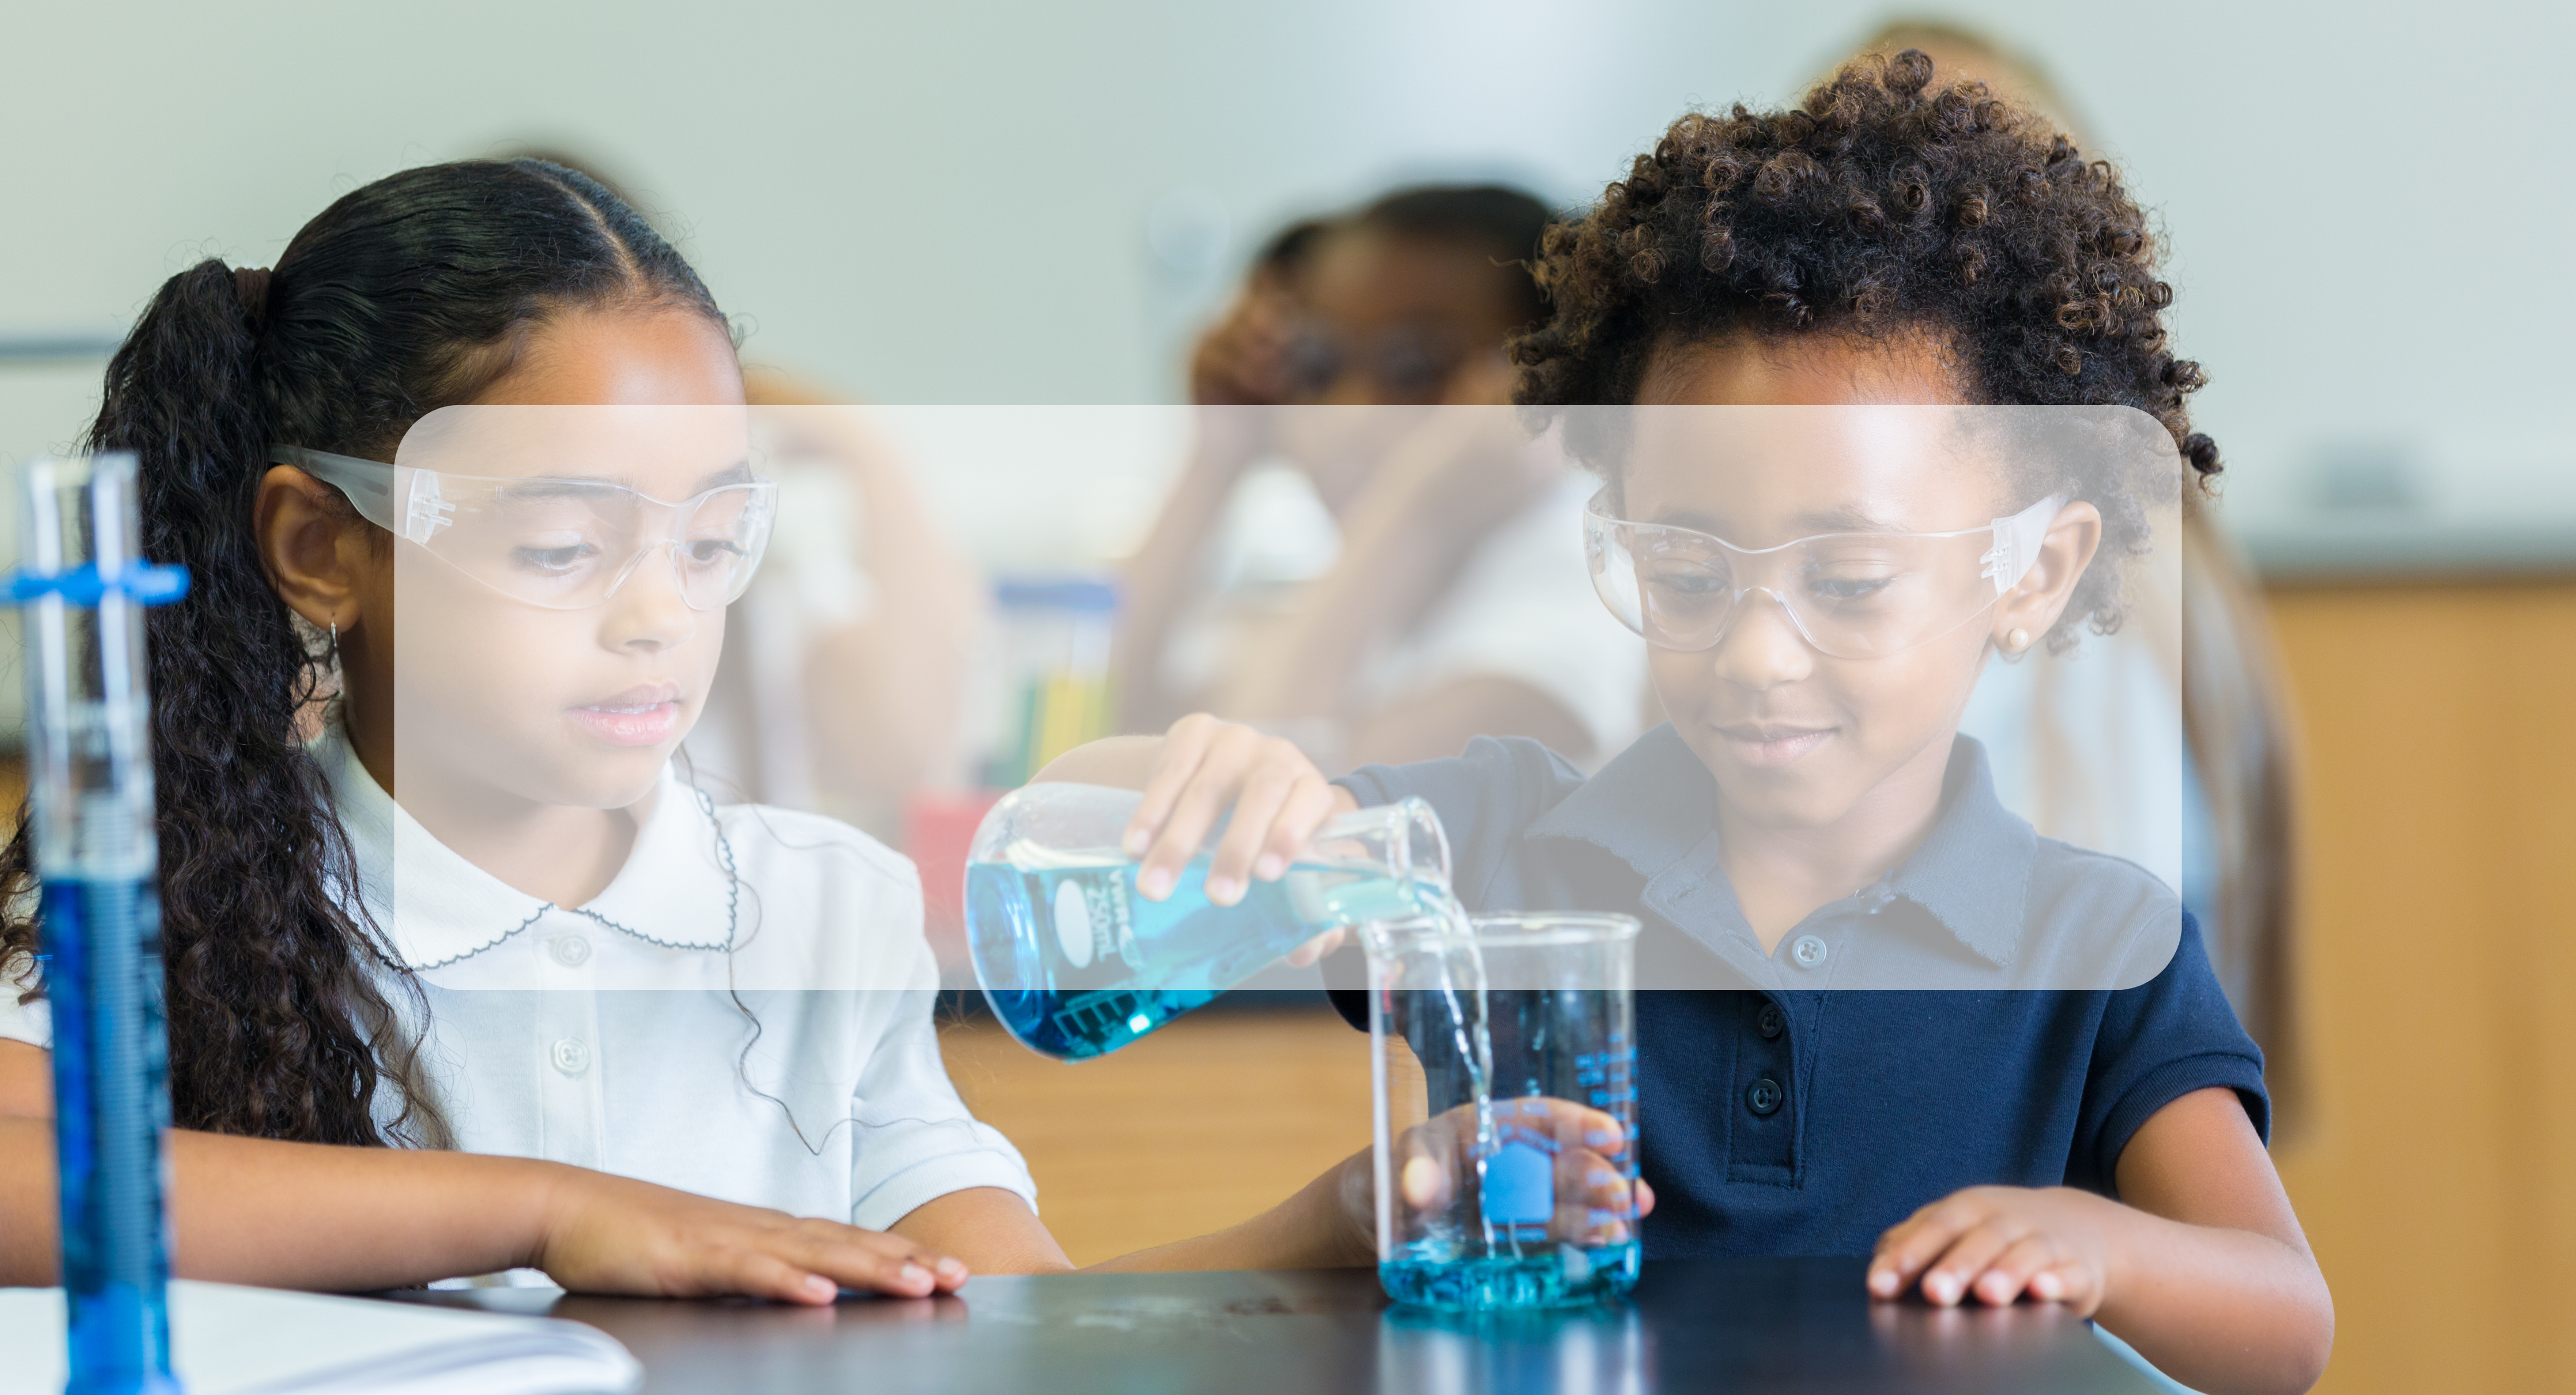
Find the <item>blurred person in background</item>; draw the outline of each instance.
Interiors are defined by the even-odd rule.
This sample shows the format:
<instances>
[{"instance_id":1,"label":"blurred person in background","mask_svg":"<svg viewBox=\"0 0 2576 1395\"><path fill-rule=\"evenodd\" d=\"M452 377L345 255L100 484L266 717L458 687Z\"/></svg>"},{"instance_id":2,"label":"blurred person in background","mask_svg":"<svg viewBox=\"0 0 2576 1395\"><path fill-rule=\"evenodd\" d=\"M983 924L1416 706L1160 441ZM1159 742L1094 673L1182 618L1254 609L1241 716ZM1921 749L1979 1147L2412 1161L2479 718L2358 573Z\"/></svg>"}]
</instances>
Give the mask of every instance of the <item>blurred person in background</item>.
<instances>
[{"instance_id":1,"label":"blurred person in background","mask_svg":"<svg viewBox=\"0 0 2576 1395\"><path fill-rule=\"evenodd\" d=\"M1577 760L1599 759L1632 737L1645 685L1645 660L1632 638L1588 604L1579 515L1588 488L1551 442L1528 443L1505 408L1511 377L1501 346L1546 311L1527 266L1551 217L1542 202L1516 189L1487 185L1403 188L1350 215L1293 224L1262 250L1234 304L1197 344L1190 373L1200 432L1191 461L1131 566L1112 668L1125 730L1158 730L1183 711L1205 709L1291 737L1328 768L1452 755L1476 734L1530 735Z\"/></svg>"},{"instance_id":2,"label":"blurred person in background","mask_svg":"<svg viewBox=\"0 0 2576 1395\"><path fill-rule=\"evenodd\" d=\"M960 713L974 643L984 617L983 578L937 522L895 445L870 428L864 407L786 369L745 365L744 384L762 446L765 473L781 482L782 505L763 569L728 614L731 633L704 714L685 745L695 778L733 799L828 814L899 846L906 797L924 784L959 781ZM581 171L637 210L652 207L588 156L537 143L508 152Z\"/></svg>"},{"instance_id":3,"label":"blurred person in background","mask_svg":"<svg viewBox=\"0 0 2576 1395\"><path fill-rule=\"evenodd\" d=\"M2298 844L2292 796L2293 731L2265 605L2199 491L2185 489L2178 524L2179 547L2158 554L2179 562L2180 582L2138 586L2139 611L2124 632L2097 638L2108 660L2161 667L2158 692L2179 692L2183 765L2179 892L2198 923L2221 986L2264 1055L2266 1081L2274 1099L2275 1139L2297 1127L2300 1105L2292 886ZM1983 33L1949 22L1910 19L1888 22L1850 56L1922 51L1944 78L1980 81L1998 96L2031 108L2089 150L2100 143L2076 106L2035 61ZM2070 732L2025 762L2029 808L2042 833L2082 843L2122 822L2121 811L2097 810L2099 781L2073 754L2132 746ZM1995 674L2030 689L2011 695L2033 709L2008 725L2024 730L2096 719L2101 705L2067 698L2055 686L2066 674L2057 664Z\"/></svg>"},{"instance_id":4,"label":"blurred person in background","mask_svg":"<svg viewBox=\"0 0 2576 1395\"><path fill-rule=\"evenodd\" d=\"M769 475L781 482L782 508L765 566L733 609L736 642L728 645L703 719L687 746L699 775L756 802L827 813L896 842L907 795L925 785L957 783L962 700L984 607L982 577L934 517L896 446L870 427L865 410L777 369L751 367L744 376Z\"/></svg>"}]
</instances>

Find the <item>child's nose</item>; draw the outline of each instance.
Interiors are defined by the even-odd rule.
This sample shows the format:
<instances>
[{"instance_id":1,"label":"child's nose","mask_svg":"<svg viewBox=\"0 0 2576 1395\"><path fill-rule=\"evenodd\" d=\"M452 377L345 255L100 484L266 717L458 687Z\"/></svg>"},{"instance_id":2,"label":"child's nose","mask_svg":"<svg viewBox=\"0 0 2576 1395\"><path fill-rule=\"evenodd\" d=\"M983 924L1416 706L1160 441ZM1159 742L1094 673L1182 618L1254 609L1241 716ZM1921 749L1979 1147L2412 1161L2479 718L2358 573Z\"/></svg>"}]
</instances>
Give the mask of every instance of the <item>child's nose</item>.
<instances>
[{"instance_id":1,"label":"child's nose","mask_svg":"<svg viewBox=\"0 0 2576 1395\"><path fill-rule=\"evenodd\" d=\"M694 636L699 616L687 603L681 576L672 559L673 548L668 544L645 554L605 604L604 641L610 649L631 649L649 653L681 645Z\"/></svg>"},{"instance_id":2,"label":"child's nose","mask_svg":"<svg viewBox=\"0 0 2576 1395\"><path fill-rule=\"evenodd\" d=\"M1711 657L1720 679L1747 688L1762 689L1804 679L1812 670L1814 654L1781 600L1766 589L1755 589L1744 595Z\"/></svg>"}]
</instances>

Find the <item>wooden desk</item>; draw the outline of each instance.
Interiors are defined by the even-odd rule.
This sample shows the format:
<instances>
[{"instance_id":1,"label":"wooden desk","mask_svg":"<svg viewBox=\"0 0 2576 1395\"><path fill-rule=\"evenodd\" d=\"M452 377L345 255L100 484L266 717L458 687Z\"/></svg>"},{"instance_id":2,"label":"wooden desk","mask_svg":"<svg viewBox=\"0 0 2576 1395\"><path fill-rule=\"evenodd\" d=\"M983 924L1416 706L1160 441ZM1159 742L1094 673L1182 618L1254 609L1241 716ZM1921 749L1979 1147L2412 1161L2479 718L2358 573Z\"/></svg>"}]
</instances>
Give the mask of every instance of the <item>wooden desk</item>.
<instances>
[{"instance_id":1,"label":"wooden desk","mask_svg":"<svg viewBox=\"0 0 2576 1395\"><path fill-rule=\"evenodd\" d=\"M831 1309L559 1296L546 1289L408 1295L406 1299L557 1316L593 1324L626 1344L644 1365L646 1395L857 1390L1129 1395L1155 1391L1290 1392L1639 1392L1663 1390L2036 1393L2151 1392L2157 1387L2098 1341L2085 1323L2051 1306L1958 1310L1870 1302L1858 1259L1649 1262L1633 1305L1472 1321L1388 1308L1371 1270L975 1278L961 1297L917 1300L850 1299Z\"/></svg>"}]
</instances>

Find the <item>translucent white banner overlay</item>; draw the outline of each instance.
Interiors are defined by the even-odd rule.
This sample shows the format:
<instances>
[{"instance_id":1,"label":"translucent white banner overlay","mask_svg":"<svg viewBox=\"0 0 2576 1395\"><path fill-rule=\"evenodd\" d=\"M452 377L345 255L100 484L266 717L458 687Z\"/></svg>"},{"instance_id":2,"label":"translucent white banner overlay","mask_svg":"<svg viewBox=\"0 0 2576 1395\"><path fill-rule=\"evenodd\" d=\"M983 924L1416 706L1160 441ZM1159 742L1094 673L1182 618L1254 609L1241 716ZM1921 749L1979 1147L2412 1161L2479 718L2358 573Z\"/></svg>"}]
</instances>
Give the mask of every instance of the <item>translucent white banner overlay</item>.
<instances>
[{"instance_id":1,"label":"translucent white banner overlay","mask_svg":"<svg viewBox=\"0 0 2576 1395\"><path fill-rule=\"evenodd\" d=\"M2179 940L2185 780L2179 678L2178 456L2161 426L2133 411L2081 408L755 408L468 408L427 417L389 461L290 455L391 535L397 600L386 719L336 708L316 739L356 851L369 909L406 964L452 989L912 990L977 983L1012 993L1187 996L1318 982L1274 962L1319 937L1436 913L1451 890L1468 911L1585 910L1636 916L1638 988L2124 988L2161 972ZM1420 798L1452 861L1391 874L1326 845L1233 907L1206 898L1204 862L1168 898L1143 895L1117 837L983 839L996 800L1067 750L1202 708L1289 738L1373 806ZM1367 764L1407 722L1436 731L1466 691L1510 696L1486 710L1542 714L1514 734L1572 747L1564 761L1510 741L1447 765ZM1359 955L1339 952L1325 969L1357 987ZM1493 987L1612 988L1575 978Z\"/></svg>"}]
</instances>

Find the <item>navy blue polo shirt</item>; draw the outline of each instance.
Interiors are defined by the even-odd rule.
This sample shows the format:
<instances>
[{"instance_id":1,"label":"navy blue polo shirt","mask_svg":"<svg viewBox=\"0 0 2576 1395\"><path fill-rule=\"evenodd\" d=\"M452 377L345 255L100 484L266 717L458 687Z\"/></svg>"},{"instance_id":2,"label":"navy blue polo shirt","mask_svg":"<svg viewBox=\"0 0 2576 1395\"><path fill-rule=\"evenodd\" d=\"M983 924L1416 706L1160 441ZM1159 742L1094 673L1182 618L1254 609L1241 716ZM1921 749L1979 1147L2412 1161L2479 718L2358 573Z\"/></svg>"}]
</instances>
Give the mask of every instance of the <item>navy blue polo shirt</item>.
<instances>
[{"instance_id":1,"label":"navy blue polo shirt","mask_svg":"<svg viewBox=\"0 0 2576 1395\"><path fill-rule=\"evenodd\" d=\"M2202 1087L2234 1088L2259 1131L2269 1134L2261 1057L2225 999L2189 917L2173 942L2169 890L2141 868L2038 836L1997 800L1981 746L1963 736L1954 745L1937 824L1918 851L1878 885L1815 911L1764 956L1717 859L1714 778L1668 725L1647 734L1591 779L1533 740L1477 738L1460 758L1361 769L1339 781L1367 807L1419 796L1435 808L1451 840L1456 891L1471 910L1596 910L1639 917L1636 1011L1640 1165L1658 1200L1642 1231L1647 1257L1869 1254L1881 1232L1927 1202L1969 1185L2076 1186L2114 1197L2116 1160L2137 1128L2165 1104ZM1864 934L1921 964L1995 962L2012 943L2047 943L2057 922L2124 914L2137 933L2064 937L2155 956L2136 987L2087 991L1811 989L1776 968L1806 938L1823 964ZM1657 989L1655 983L1723 981L1730 960L1743 989ZM1365 996L1336 991L1343 1015L1365 1026Z\"/></svg>"}]
</instances>

